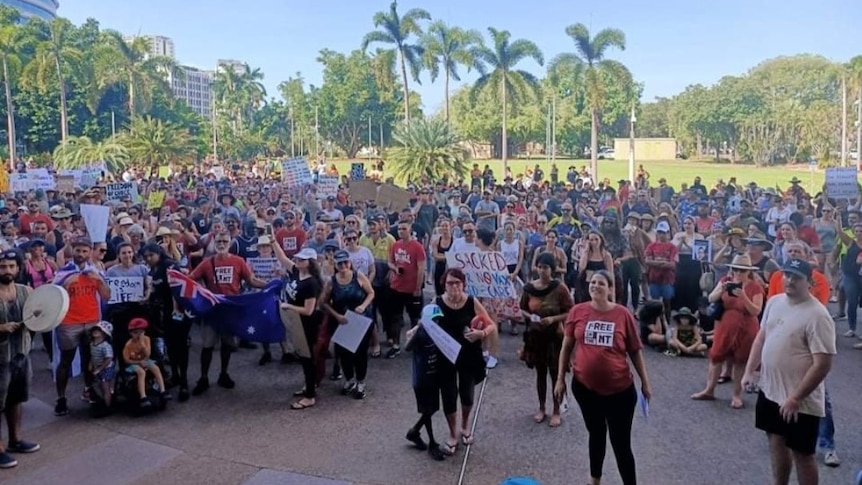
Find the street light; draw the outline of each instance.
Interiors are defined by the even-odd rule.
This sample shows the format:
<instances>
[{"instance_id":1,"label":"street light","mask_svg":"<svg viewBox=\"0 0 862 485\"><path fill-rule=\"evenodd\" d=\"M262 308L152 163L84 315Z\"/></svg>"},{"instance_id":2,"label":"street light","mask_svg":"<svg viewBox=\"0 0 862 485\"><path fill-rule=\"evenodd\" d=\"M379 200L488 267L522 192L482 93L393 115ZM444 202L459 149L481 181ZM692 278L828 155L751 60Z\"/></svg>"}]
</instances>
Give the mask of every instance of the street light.
<instances>
[{"instance_id":1,"label":"street light","mask_svg":"<svg viewBox=\"0 0 862 485\"><path fill-rule=\"evenodd\" d=\"M629 179L633 186L635 182L635 125L636 121L635 107L633 103L631 111L630 124L629 164Z\"/></svg>"}]
</instances>

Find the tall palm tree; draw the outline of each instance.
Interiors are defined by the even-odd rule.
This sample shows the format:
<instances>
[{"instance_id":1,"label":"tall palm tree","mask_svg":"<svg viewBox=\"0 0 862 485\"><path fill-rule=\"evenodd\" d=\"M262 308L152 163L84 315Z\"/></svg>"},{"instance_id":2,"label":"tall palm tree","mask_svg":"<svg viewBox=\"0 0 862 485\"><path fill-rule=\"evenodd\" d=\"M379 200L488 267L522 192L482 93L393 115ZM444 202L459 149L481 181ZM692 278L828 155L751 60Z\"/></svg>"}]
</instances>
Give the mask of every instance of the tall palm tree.
<instances>
[{"instance_id":1,"label":"tall palm tree","mask_svg":"<svg viewBox=\"0 0 862 485\"><path fill-rule=\"evenodd\" d=\"M75 27L71 22L63 18L56 18L45 25L45 38L37 45L36 54L33 60L27 67L30 75L42 89L46 89L49 84L56 82L59 89L61 133L61 140L66 141L68 137L68 122L66 82L69 73L76 69L82 63L83 53L72 45L70 36Z\"/></svg>"},{"instance_id":2,"label":"tall palm tree","mask_svg":"<svg viewBox=\"0 0 862 485\"><path fill-rule=\"evenodd\" d=\"M72 136L55 148L52 158L56 169L76 169L90 166L95 160L104 161L108 170L113 173L121 172L126 166L129 160L129 152L116 136L96 142L85 136L77 137Z\"/></svg>"},{"instance_id":3,"label":"tall palm tree","mask_svg":"<svg viewBox=\"0 0 862 485\"><path fill-rule=\"evenodd\" d=\"M126 84L129 100L129 114L132 118L137 115L139 110L147 110L152 102L154 91L159 90L170 96L170 87L166 79L166 74L178 75L177 63L166 56L150 56L146 38L136 37L127 42L118 32L108 31L103 33L106 42L114 47L116 53L113 68L104 81L111 83L117 82Z\"/></svg>"},{"instance_id":4,"label":"tall palm tree","mask_svg":"<svg viewBox=\"0 0 862 485\"><path fill-rule=\"evenodd\" d=\"M474 55L474 48L482 43L481 34L474 30L465 30L458 27L451 27L441 21L437 21L430 26L426 34L422 37L420 45L424 50L423 59L427 68L429 69L432 82L436 80L440 73L441 64L444 76L445 119L448 123L450 116L450 93L449 86L450 78L456 81L461 80L457 69L459 65L467 66L468 72L474 68L483 74L483 65L479 63Z\"/></svg>"},{"instance_id":5,"label":"tall palm tree","mask_svg":"<svg viewBox=\"0 0 862 485\"><path fill-rule=\"evenodd\" d=\"M374 27L379 29L366 34L362 42L362 51L367 50L368 46L373 43L392 44L398 53L403 87L403 97L405 121L409 123L410 119L410 113L409 90L407 72L408 66L414 80L419 83L418 75L421 69L421 59L424 49L418 45L407 44L411 35L421 36L423 32L419 20L430 20L431 16L426 10L417 8L410 10L400 17L397 11L397 1L392 1L389 12L376 12L373 18Z\"/></svg>"},{"instance_id":6,"label":"tall palm tree","mask_svg":"<svg viewBox=\"0 0 862 485\"><path fill-rule=\"evenodd\" d=\"M510 32L489 27L493 47L482 45L474 49L473 55L484 64L483 70L484 74L474 84L471 94L475 96L478 91L488 86L498 90L498 94L502 103L502 139L501 144L504 174L507 168L508 144L507 121L509 103L531 92L537 94L539 89L539 82L535 76L527 71L516 69L517 64L526 59L532 59L542 66L544 62L543 54L533 42L523 39L519 39L510 42Z\"/></svg>"},{"instance_id":7,"label":"tall palm tree","mask_svg":"<svg viewBox=\"0 0 862 485\"><path fill-rule=\"evenodd\" d=\"M128 132L119 137L121 142L126 148L132 160L137 163L141 163L150 168L157 167L186 159L194 152L194 146L187 130L178 126L148 117L138 117L132 119Z\"/></svg>"},{"instance_id":8,"label":"tall palm tree","mask_svg":"<svg viewBox=\"0 0 862 485\"><path fill-rule=\"evenodd\" d=\"M601 112L605 105L606 93L605 79L612 78L631 84L631 74L625 66L619 62L605 58L606 51L611 47L616 47L621 50L625 50L625 35L620 29L604 29L597 33L595 37L591 37L589 30L584 24L579 23L566 27L566 33L575 43L577 53L562 53L552 60L550 67L552 71L560 69L566 66L575 66L574 73L578 73L583 77L579 81L583 83L591 117L591 170L594 180L598 180L598 167L597 163L598 149L598 134Z\"/></svg>"},{"instance_id":9,"label":"tall palm tree","mask_svg":"<svg viewBox=\"0 0 862 485\"><path fill-rule=\"evenodd\" d=\"M12 98L12 90L13 74L21 69L22 62L20 54L26 41L26 37L23 30L17 25L9 24L0 26L0 62L2 69L0 73L4 88L7 116L7 135L9 159L10 166L14 167L16 156L16 131L14 115L14 106Z\"/></svg>"}]
</instances>

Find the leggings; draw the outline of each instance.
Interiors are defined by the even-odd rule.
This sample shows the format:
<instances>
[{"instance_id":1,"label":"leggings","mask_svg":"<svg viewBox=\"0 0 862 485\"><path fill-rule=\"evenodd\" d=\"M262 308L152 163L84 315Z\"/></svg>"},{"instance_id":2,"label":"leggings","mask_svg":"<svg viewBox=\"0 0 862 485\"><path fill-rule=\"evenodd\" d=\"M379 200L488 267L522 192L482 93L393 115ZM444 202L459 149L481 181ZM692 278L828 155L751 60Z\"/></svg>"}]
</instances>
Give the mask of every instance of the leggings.
<instances>
[{"instance_id":1,"label":"leggings","mask_svg":"<svg viewBox=\"0 0 862 485\"><path fill-rule=\"evenodd\" d=\"M188 318L184 318L182 322L172 321L165 325L165 341L172 374L176 382L184 389L188 386L188 372L191 322Z\"/></svg>"},{"instance_id":2,"label":"leggings","mask_svg":"<svg viewBox=\"0 0 862 485\"><path fill-rule=\"evenodd\" d=\"M309 322L303 320L302 324L305 337L308 343L309 350L311 354L311 358L301 357L299 358L303 371L305 384L303 397L313 399L316 397L317 375L317 366L315 360L315 346L320 326L320 315L317 314L312 317L315 321Z\"/></svg>"},{"instance_id":3,"label":"leggings","mask_svg":"<svg viewBox=\"0 0 862 485\"><path fill-rule=\"evenodd\" d=\"M461 368L449 370L440 374L441 386L441 398L443 405L444 414L450 415L456 412L459 398L462 407L470 407L474 404L475 386L475 377L471 371Z\"/></svg>"},{"instance_id":4,"label":"leggings","mask_svg":"<svg viewBox=\"0 0 862 485\"><path fill-rule=\"evenodd\" d=\"M623 300L616 302L627 307L629 294L631 296L632 307L637 308L640 297L640 289L642 273L642 269L640 263L637 258L633 258L627 260L622 263L622 282Z\"/></svg>"},{"instance_id":5,"label":"leggings","mask_svg":"<svg viewBox=\"0 0 862 485\"><path fill-rule=\"evenodd\" d=\"M335 346L336 354L341 363L343 373L347 382L355 378L358 382L364 382L367 374L368 362L368 349L371 332L370 327L361 341L355 353L353 353L337 344Z\"/></svg>"},{"instance_id":6,"label":"leggings","mask_svg":"<svg viewBox=\"0 0 862 485\"><path fill-rule=\"evenodd\" d=\"M637 485L635 461L631 448L631 435L632 423L637 401L637 396L634 384L622 392L609 395L601 395L587 388L572 377L572 388L573 394L580 407L589 438L590 475L594 478L601 478L606 449L606 436L609 435L623 485Z\"/></svg>"}]
</instances>

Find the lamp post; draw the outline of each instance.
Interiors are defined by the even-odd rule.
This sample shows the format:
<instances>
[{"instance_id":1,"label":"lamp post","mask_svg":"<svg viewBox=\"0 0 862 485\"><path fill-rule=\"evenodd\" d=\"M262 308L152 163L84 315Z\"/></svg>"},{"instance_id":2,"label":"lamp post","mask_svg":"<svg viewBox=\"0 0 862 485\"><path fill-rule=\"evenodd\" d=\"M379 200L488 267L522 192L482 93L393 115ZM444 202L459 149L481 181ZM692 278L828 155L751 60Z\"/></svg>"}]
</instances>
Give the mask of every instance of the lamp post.
<instances>
[{"instance_id":1,"label":"lamp post","mask_svg":"<svg viewBox=\"0 0 862 485\"><path fill-rule=\"evenodd\" d=\"M634 104L632 106L630 120L629 161L629 179L633 186L635 182L635 127L636 119L635 108Z\"/></svg>"},{"instance_id":2,"label":"lamp post","mask_svg":"<svg viewBox=\"0 0 862 485\"><path fill-rule=\"evenodd\" d=\"M848 139L847 134L847 94L846 79L842 76L842 116L841 139L841 163L843 167L847 167L847 143Z\"/></svg>"}]
</instances>

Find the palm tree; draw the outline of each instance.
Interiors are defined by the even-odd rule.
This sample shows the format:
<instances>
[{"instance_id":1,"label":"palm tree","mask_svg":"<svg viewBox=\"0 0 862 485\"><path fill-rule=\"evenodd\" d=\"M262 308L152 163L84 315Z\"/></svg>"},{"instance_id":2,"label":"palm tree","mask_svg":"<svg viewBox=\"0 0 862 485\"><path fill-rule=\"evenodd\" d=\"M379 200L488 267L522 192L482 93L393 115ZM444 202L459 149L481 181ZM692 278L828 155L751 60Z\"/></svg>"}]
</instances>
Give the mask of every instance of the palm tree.
<instances>
[{"instance_id":1,"label":"palm tree","mask_svg":"<svg viewBox=\"0 0 862 485\"><path fill-rule=\"evenodd\" d=\"M598 150L598 134L601 112L604 107L606 98L605 79L614 78L625 81L630 85L632 76L626 67L620 62L604 58L609 47L615 47L625 50L625 35L620 29L604 29L591 38L589 30L585 25L579 23L566 27L566 33L574 41L577 53L564 53L559 55L551 62L550 70L555 71L567 67L573 68L582 77L578 81L584 85L591 118L591 170L594 180L598 180L597 162Z\"/></svg>"},{"instance_id":2,"label":"palm tree","mask_svg":"<svg viewBox=\"0 0 862 485\"><path fill-rule=\"evenodd\" d=\"M45 39L37 45L35 59L26 67L31 71L29 74L44 91L50 83L56 82L59 89L61 133L61 140L66 141L68 137L67 102L66 82L67 74L77 69L82 63L83 53L72 45L70 35L75 26L65 18L56 18L46 25Z\"/></svg>"},{"instance_id":3,"label":"palm tree","mask_svg":"<svg viewBox=\"0 0 862 485\"><path fill-rule=\"evenodd\" d=\"M115 53L113 67L104 80L108 85L117 82L126 84L129 100L129 114L132 118L137 115L139 110L145 110L149 108L153 98L153 93L158 90L170 95L170 87L166 78L166 74L179 75L176 62L166 56L150 56L147 41L144 37L136 37L127 42L118 32L108 31L103 34L106 42L114 47Z\"/></svg>"},{"instance_id":4,"label":"palm tree","mask_svg":"<svg viewBox=\"0 0 862 485\"><path fill-rule=\"evenodd\" d=\"M446 177L462 178L466 175L469 153L461 146L459 138L447 122L438 118L419 119L410 124L399 124L393 134L394 146L386 150L385 157L396 178L402 181L417 181L426 176L430 180L440 180Z\"/></svg>"},{"instance_id":5,"label":"palm tree","mask_svg":"<svg viewBox=\"0 0 862 485\"><path fill-rule=\"evenodd\" d=\"M70 137L64 142L57 146L53 153L53 161L56 169L76 169L90 166L96 160L105 162L107 170L113 173L117 173L124 170L129 160L129 152L116 136L96 143L86 136L80 137Z\"/></svg>"},{"instance_id":6,"label":"palm tree","mask_svg":"<svg viewBox=\"0 0 862 485\"><path fill-rule=\"evenodd\" d=\"M504 174L507 168L508 140L507 125L508 103L530 92L538 94L539 82L535 76L528 72L516 69L517 64L526 59L532 59L542 66L544 62L543 54L533 42L521 38L510 43L511 34L507 31L488 27L494 47L483 45L476 48L473 53L484 65L484 74L476 81L471 92L473 96L481 89L490 86L497 89L502 103L502 157Z\"/></svg>"},{"instance_id":7,"label":"palm tree","mask_svg":"<svg viewBox=\"0 0 862 485\"><path fill-rule=\"evenodd\" d=\"M431 16L426 10L417 8L409 10L400 18L397 11L397 1L392 1L389 12L376 12L373 18L374 27L379 29L366 34L362 42L362 50L366 51L370 44L375 43L393 44L395 49L398 53L403 85L403 98L405 119L409 124L410 118L410 108L407 70L409 66L414 81L419 82L418 76L421 68L421 58L424 50L421 46L408 44L408 40L411 35L421 36L423 32L419 24L419 20L430 20Z\"/></svg>"},{"instance_id":8,"label":"palm tree","mask_svg":"<svg viewBox=\"0 0 862 485\"><path fill-rule=\"evenodd\" d=\"M120 137L120 141L126 148L132 160L143 164L152 169L161 166L187 159L194 151L193 143L187 129L149 117L134 117L129 126L129 131Z\"/></svg>"},{"instance_id":9,"label":"palm tree","mask_svg":"<svg viewBox=\"0 0 862 485\"><path fill-rule=\"evenodd\" d=\"M7 134L9 161L11 167L14 167L16 156L16 131L14 115L14 106L12 98L12 74L20 70L22 63L20 53L26 41L23 30L18 25L9 24L0 26L0 62L2 69L2 81L4 85L4 93L6 102L7 120Z\"/></svg>"},{"instance_id":10,"label":"palm tree","mask_svg":"<svg viewBox=\"0 0 862 485\"><path fill-rule=\"evenodd\" d=\"M432 82L436 80L440 72L441 63L444 75L445 119L448 123L450 116L450 95L449 86L450 78L456 81L461 80L457 70L458 65L466 66L469 71L474 68L483 74L483 65L479 63L474 55L474 48L482 43L482 37L477 31L451 27L440 20L432 24L422 39L420 44L424 50L424 62L430 72Z\"/></svg>"},{"instance_id":11,"label":"palm tree","mask_svg":"<svg viewBox=\"0 0 862 485\"><path fill-rule=\"evenodd\" d=\"M266 91L261 81L265 77L259 68L252 69L246 64L242 70L236 70L232 66L220 65L213 82L213 90L217 104L232 117L231 124L235 132L242 133L244 126L243 120L251 120L254 111L265 104Z\"/></svg>"}]
</instances>

